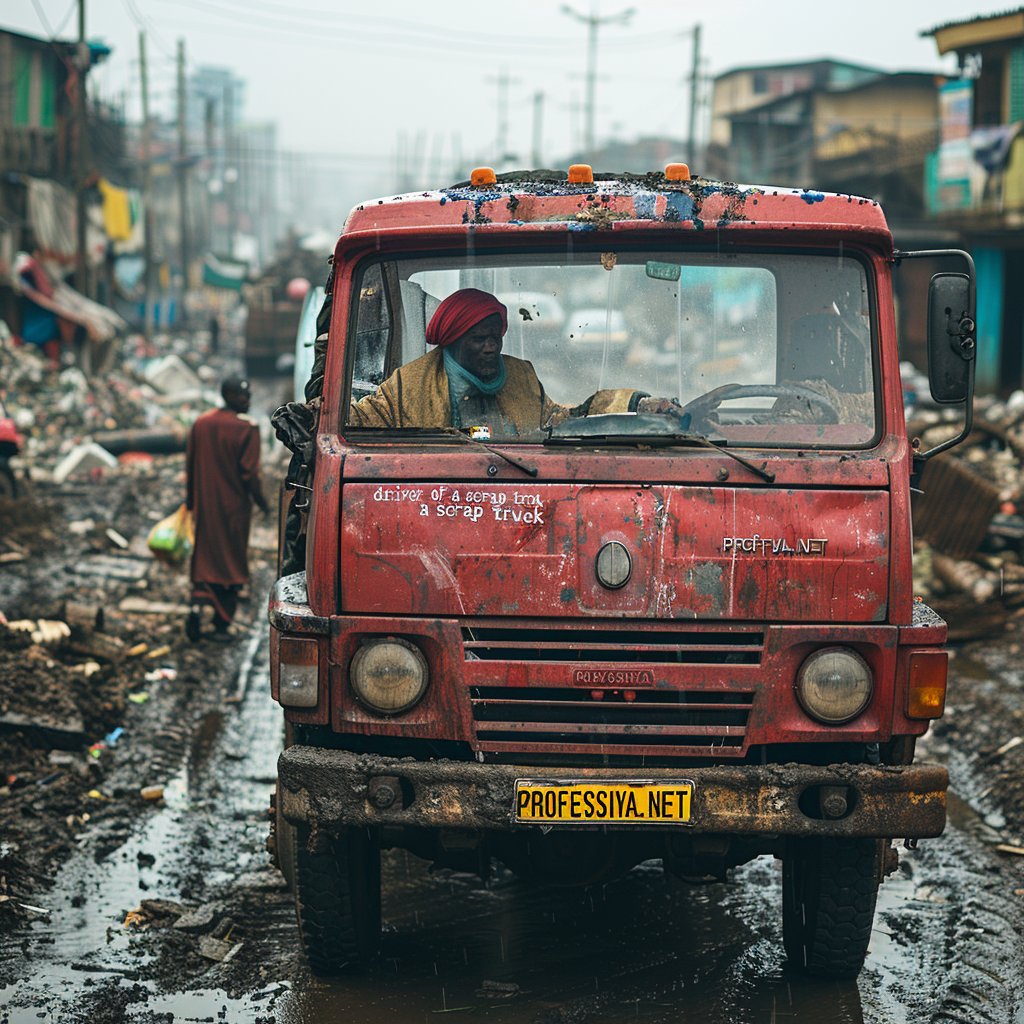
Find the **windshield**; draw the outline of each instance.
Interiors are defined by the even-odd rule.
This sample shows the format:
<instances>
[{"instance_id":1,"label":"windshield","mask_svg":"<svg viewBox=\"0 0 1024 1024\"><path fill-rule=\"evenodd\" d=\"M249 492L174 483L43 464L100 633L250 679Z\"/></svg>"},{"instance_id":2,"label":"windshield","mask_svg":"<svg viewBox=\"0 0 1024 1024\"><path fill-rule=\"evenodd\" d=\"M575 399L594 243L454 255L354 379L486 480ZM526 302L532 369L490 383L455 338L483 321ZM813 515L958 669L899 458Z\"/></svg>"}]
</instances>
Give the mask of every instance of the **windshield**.
<instances>
[{"instance_id":1,"label":"windshield","mask_svg":"<svg viewBox=\"0 0 1024 1024\"><path fill-rule=\"evenodd\" d=\"M479 439L538 442L548 439L701 435L719 443L764 446L864 446L876 435L869 292L864 266L850 255L712 254L611 251L573 254L563 263L547 254L397 259L369 264L361 274L348 425L391 430L457 428Z\"/></svg>"}]
</instances>

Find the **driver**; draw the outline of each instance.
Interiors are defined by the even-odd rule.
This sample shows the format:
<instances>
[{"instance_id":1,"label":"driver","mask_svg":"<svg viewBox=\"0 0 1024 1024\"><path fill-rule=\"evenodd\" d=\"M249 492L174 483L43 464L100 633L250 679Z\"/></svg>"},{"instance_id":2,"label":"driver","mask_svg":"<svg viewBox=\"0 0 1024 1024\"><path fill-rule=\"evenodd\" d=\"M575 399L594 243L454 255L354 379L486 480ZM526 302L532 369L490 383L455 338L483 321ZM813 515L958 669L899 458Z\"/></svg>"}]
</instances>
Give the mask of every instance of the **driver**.
<instances>
[{"instance_id":1,"label":"driver","mask_svg":"<svg viewBox=\"0 0 1024 1024\"><path fill-rule=\"evenodd\" d=\"M567 418L609 413L660 412L664 399L650 399L646 393L630 389L600 390L574 409L555 403L548 397L530 362L501 353L508 324L506 307L491 294L474 288L463 288L441 301L426 330L426 343L433 348L423 356L397 369L375 392L350 405L349 424L366 427L425 428L489 426L492 435L515 436L555 424Z\"/></svg>"}]
</instances>

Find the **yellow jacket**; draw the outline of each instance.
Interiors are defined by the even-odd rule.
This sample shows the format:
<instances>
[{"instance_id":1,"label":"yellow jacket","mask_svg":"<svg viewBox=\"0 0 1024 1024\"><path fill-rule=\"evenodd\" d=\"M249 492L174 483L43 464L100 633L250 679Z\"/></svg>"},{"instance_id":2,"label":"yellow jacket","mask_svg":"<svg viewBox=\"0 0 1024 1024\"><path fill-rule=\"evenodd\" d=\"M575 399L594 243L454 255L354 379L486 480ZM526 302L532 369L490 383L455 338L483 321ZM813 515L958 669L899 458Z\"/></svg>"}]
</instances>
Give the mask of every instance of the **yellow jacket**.
<instances>
[{"instance_id":1,"label":"yellow jacket","mask_svg":"<svg viewBox=\"0 0 1024 1024\"><path fill-rule=\"evenodd\" d=\"M360 427L425 428L448 428L452 422L448 382L441 349L435 349L395 371L374 393L350 405L349 424ZM530 362L503 355L507 381L495 397L500 414L506 422L514 423L519 434L548 426L570 417L604 413L627 412L635 392L631 389L602 390L596 393L579 407L571 408L557 404L548 397Z\"/></svg>"}]
</instances>

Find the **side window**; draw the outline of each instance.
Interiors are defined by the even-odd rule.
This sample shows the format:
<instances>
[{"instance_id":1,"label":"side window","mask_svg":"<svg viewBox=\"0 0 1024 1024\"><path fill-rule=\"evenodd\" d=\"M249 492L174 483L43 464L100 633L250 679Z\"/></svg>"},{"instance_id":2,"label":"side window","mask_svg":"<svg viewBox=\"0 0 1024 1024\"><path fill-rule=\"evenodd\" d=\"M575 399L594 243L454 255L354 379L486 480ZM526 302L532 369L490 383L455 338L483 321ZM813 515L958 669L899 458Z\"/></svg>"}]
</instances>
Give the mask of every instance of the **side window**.
<instances>
[{"instance_id":1,"label":"side window","mask_svg":"<svg viewBox=\"0 0 1024 1024\"><path fill-rule=\"evenodd\" d=\"M375 391L385 378L386 362L391 336L391 313L387 299L380 264L374 264L364 272L360 289L358 315L355 339L355 356L353 378L353 400L357 400Z\"/></svg>"}]
</instances>

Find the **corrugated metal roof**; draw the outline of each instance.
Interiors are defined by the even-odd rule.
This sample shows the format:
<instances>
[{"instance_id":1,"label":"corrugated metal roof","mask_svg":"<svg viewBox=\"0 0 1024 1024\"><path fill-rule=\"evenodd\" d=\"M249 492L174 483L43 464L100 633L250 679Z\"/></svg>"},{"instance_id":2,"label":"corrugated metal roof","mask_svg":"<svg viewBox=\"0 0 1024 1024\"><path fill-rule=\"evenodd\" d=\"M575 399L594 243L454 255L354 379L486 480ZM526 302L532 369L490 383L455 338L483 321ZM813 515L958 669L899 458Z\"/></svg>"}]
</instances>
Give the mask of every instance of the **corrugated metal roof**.
<instances>
[{"instance_id":1,"label":"corrugated metal roof","mask_svg":"<svg viewBox=\"0 0 1024 1024\"><path fill-rule=\"evenodd\" d=\"M995 13L947 22L922 31L918 34L922 37L933 36L939 32L950 28L989 21L1024 12L1024 7L1019 6Z\"/></svg>"}]
</instances>

